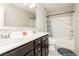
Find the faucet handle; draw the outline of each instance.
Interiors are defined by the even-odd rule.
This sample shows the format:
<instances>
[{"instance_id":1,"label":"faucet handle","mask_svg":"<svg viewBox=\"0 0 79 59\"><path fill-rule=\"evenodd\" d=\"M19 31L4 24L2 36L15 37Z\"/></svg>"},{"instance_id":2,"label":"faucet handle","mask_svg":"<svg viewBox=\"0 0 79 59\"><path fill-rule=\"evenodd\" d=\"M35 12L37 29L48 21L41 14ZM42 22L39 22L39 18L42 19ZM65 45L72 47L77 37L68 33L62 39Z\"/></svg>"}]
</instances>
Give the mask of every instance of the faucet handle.
<instances>
[{"instance_id":1,"label":"faucet handle","mask_svg":"<svg viewBox=\"0 0 79 59\"><path fill-rule=\"evenodd\" d=\"M8 32L7 37L8 38L10 38L10 34Z\"/></svg>"},{"instance_id":2,"label":"faucet handle","mask_svg":"<svg viewBox=\"0 0 79 59\"><path fill-rule=\"evenodd\" d=\"M9 33L5 33L5 38L9 38L10 36L10 34Z\"/></svg>"}]
</instances>

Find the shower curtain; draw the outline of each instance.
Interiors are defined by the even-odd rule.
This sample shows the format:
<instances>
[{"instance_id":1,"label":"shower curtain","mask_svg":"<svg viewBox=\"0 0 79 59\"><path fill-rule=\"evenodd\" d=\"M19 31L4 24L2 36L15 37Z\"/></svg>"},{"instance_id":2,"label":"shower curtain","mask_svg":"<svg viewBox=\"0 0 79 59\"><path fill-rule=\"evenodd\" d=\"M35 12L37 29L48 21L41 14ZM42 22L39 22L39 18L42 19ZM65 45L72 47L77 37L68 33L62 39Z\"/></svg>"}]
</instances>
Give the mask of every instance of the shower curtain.
<instances>
[{"instance_id":1,"label":"shower curtain","mask_svg":"<svg viewBox=\"0 0 79 59\"><path fill-rule=\"evenodd\" d=\"M75 46L74 42L75 42L73 35L73 14L64 14L60 15L52 16L49 17L50 23L51 31L53 38L52 39L54 39L57 43L55 44L61 45L63 47L68 48L72 50L74 50ZM53 40L51 40L51 41L52 41Z\"/></svg>"},{"instance_id":2,"label":"shower curtain","mask_svg":"<svg viewBox=\"0 0 79 59\"><path fill-rule=\"evenodd\" d=\"M73 33L72 27L73 29L73 24L72 20L73 22L72 15L73 14L63 14L65 15L61 15L51 16L49 17L51 30L52 30L52 34L54 38L61 39L72 40L72 33L73 35L72 31Z\"/></svg>"}]
</instances>

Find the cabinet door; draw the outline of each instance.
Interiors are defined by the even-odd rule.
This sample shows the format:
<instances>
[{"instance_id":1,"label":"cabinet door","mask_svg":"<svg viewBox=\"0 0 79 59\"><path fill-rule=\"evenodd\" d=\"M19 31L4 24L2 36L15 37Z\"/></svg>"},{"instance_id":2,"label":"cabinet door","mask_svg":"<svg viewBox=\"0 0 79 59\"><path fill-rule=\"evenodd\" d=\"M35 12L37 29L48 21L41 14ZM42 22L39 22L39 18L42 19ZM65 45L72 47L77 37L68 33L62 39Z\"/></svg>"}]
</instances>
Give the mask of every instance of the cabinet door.
<instances>
[{"instance_id":1,"label":"cabinet door","mask_svg":"<svg viewBox=\"0 0 79 59\"><path fill-rule=\"evenodd\" d=\"M33 50L28 53L24 55L26 56L34 56L34 51Z\"/></svg>"},{"instance_id":2,"label":"cabinet door","mask_svg":"<svg viewBox=\"0 0 79 59\"><path fill-rule=\"evenodd\" d=\"M33 49L33 42L30 42L26 44L17 48L12 50L13 51L8 51L10 52L3 54L6 56L23 56L24 55Z\"/></svg>"},{"instance_id":3,"label":"cabinet door","mask_svg":"<svg viewBox=\"0 0 79 59\"><path fill-rule=\"evenodd\" d=\"M46 57L48 55L49 51L49 40L47 39L45 43L46 43Z\"/></svg>"},{"instance_id":4,"label":"cabinet door","mask_svg":"<svg viewBox=\"0 0 79 59\"><path fill-rule=\"evenodd\" d=\"M41 38L39 38L35 40L35 47L41 44Z\"/></svg>"},{"instance_id":5,"label":"cabinet door","mask_svg":"<svg viewBox=\"0 0 79 59\"><path fill-rule=\"evenodd\" d=\"M40 51L34 56L41 56L41 51Z\"/></svg>"},{"instance_id":6,"label":"cabinet door","mask_svg":"<svg viewBox=\"0 0 79 59\"><path fill-rule=\"evenodd\" d=\"M42 56L47 56L49 52L49 46L48 35L46 35L42 37Z\"/></svg>"},{"instance_id":7,"label":"cabinet door","mask_svg":"<svg viewBox=\"0 0 79 59\"><path fill-rule=\"evenodd\" d=\"M36 47L35 48L35 54L37 54L40 50L41 52L41 45L40 45Z\"/></svg>"},{"instance_id":8,"label":"cabinet door","mask_svg":"<svg viewBox=\"0 0 79 59\"><path fill-rule=\"evenodd\" d=\"M43 41L42 44L42 56L45 56L46 54L46 41Z\"/></svg>"}]
</instances>

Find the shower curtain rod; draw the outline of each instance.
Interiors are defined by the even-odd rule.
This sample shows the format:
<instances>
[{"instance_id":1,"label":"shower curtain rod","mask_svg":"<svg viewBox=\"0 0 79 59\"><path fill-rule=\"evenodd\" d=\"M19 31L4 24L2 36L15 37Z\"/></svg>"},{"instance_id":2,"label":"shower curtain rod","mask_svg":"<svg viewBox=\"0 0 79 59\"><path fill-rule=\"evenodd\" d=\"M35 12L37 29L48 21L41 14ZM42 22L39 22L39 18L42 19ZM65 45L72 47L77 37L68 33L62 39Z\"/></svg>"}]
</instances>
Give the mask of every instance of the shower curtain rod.
<instances>
[{"instance_id":1,"label":"shower curtain rod","mask_svg":"<svg viewBox=\"0 0 79 59\"><path fill-rule=\"evenodd\" d=\"M46 17L53 16L64 14L73 13L76 11L70 11L72 12L68 12L56 14L49 15Z\"/></svg>"}]
</instances>

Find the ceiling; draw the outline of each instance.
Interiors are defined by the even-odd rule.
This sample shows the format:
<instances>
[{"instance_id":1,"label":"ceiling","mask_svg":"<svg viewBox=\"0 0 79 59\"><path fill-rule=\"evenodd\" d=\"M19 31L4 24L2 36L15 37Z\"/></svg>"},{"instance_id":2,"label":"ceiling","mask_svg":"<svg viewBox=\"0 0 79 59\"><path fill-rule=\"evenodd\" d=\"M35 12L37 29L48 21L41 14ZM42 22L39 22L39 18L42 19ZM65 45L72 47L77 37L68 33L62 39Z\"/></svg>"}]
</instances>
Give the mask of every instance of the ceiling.
<instances>
[{"instance_id":1,"label":"ceiling","mask_svg":"<svg viewBox=\"0 0 79 59\"><path fill-rule=\"evenodd\" d=\"M42 3L41 5L45 8L46 8L49 14L55 14L60 13L73 11L73 5L75 4L69 3Z\"/></svg>"},{"instance_id":2,"label":"ceiling","mask_svg":"<svg viewBox=\"0 0 79 59\"><path fill-rule=\"evenodd\" d=\"M41 5L47 10L48 14L58 14L56 13L66 12L73 11L73 5L75 4L69 3L40 3L40 5ZM24 3L14 3L12 4L20 8L29 12L30 13L35 14L35 8L33 8L29 9L28 4L29 6L29 2L27 5L24 5Z\"/></svg>"}]
</instances>

